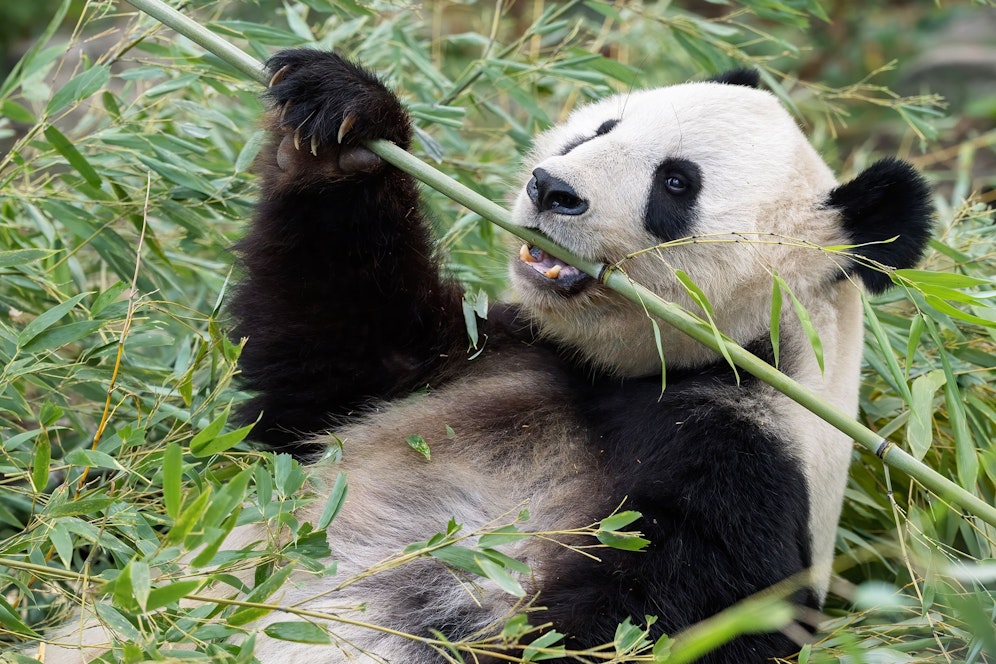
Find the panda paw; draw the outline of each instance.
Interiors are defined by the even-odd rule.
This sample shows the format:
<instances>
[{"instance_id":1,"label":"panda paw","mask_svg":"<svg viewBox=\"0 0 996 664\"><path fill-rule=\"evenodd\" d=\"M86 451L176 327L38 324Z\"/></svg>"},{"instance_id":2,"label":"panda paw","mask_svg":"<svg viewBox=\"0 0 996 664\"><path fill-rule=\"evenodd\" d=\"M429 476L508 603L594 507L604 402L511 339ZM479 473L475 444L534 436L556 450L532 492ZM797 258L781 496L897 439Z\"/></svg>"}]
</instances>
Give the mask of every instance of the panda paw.
<instances>
[{"instance_id":1,"label":"panda paw","mask_svg":"<svg viewBox=\"0 0 996 664\"><path fill-rule=\"evenodd\" d=\"M347 175L374 171L382 166L381 159L362 146L368 140L387 139L406 149L410 146L412 130L409 116L395 95L372 74L334 53L308 49L283 50L268 61L266 67L271 76L266 96L273 105L272 128L284 136L277 150L277 163L283 171L294 171L319 165L326 175Z\"/></svg>"}]
</instances>

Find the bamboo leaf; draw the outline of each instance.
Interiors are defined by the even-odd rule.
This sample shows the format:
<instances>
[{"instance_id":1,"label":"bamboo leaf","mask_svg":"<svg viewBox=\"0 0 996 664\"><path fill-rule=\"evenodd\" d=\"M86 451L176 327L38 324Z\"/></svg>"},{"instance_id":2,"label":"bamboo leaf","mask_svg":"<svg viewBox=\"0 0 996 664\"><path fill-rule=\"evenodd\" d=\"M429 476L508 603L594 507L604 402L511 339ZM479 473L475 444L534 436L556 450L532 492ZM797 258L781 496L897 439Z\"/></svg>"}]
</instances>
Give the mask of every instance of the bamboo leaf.
<instances>
[{"instance_id":1,"label":"bamboo leaf","mask_svg":"<svg viewBox=\"0 0 996 664\"><path fill-rule=\"evenodd\" d=\"M772 278L772 290L770 310L769 336L772 346L775 367L779 367L780 339L780 321L782 309L782 299L780 283L780 279Z\"/></svg>"},{"instance_id":2,"label":"bamboo leaf","mask_svg":"<svg viewBox=\"0 0 996 664\"><path fill-rule=\"evenodd\" d=\"M182 500L182 469L183 459L181 446L174 442L169 442L166 447L163 459L163 495L166 513L175 520L180 512Z\"/></svg>"},{"instance_id":3,"label":"bamboo leaf","mask_svg":"<svg viewBox=\"0 0 996 664\"><path fill-rule=\"evenodd\" d=\"M912 454L918 460L922 460L931 445L933 416L935 410L933 406L934 398L938 389L945 383L946 379L943 370L935 370L918 377L912 382L910 416L907 426L907 439Z\"/></svg>"},{"instance_id":4,"label":"bamboo leaf","mask_svg":"<svg viewBox=\"0 0 996 664\"><path fill-rule=\"evenodd\" d=\"M247 594L244 601L252 603L263 603L281 588L294 569L294 565L285 565L274 572ZM244 607L237 610L228 618L227 623L233 626L241 626L265 616L273 610L268 607Z\"/></svg>"},{"instance_id":5,"label":"bamboo leaf","mask_svg":"<svg viewBox=\"0 0 996 664\"><path fill-rule=\"evenodd\" d=\"M411 435L405 438L407 444L413 449L418 452L428 461L431 457L429 446L422 436L418 435Z\"/></svg>"},{"instance_id":6,"label":"bamboo leaf","mask_svg":"<svg viewBox=\"0 0 996 664\"><path fill-rule=\"evenodd\" d=\"M300 621L285 621L272 623L264 628L263 632L272 638L285 641L323 645L332 643L326 626Z\"/></svg>"},{"instance_id":7,"label":"bamboo leaf","mask_svg":"<svg viewBox=\"0 0 996 664\"><path fill-rule=\"evenodd\" d=\"M145 607L145 611L152 611L178 602L186 596L195 593L202 583L198 580L188 580L186 581L172 581L163 586L156 588L150 590Z\"/></svg>"},{"instance_id":8,"label":"bamboo leaf","mask_svg":"<svg viewBox=\"0 0 996 664\"><path fill-rule=\"evenodd\" d=\"M46 112L50 115L57 113L69 105L87 98L104 88L110 78L110 70L108 66L97 64L90 67L73 78L54 94L47 107Z\"/></svg>"},{"instance_id":9,"label":"bamboo leaf","mask_svg":"<svg viewBox=\"0 0 996 664\"><path fill-rule=\"evenodd\" d=\"M61 133L55 126L50 125L44 131L46 137L50 143L85 180L89 184L94 187L101 187L102 181L97 172L66 136Z\"/></svg>"},{"instance_id":10,"label":"bamboo leaf","mask_svg":"<svg viewBox=\"0 0 996 664\"><path fill-rule=\"evenodd\" d=\"M326 529L339 513L345 501L348 491L348 489L345 472L340 471L337 476L325 506L317 524L317 528L321 530Z\"/></svg>"},{"instance_id":11,"label":"bamboo leaf","mask_svg":"<svg viewBox=\"0 0 996 664\"><path fill-rule=\"evenodd\" d=\"M0 624L6 629L16 633L36 639L41 639L42 637L21 620L17 612L1 594L0 596Z\"/></svg>"},{"instance_id":12,"label":"bamboo leaf","mask_svg":"<svg viewBox=\"0 0 996 664\"><path fill-rule=\"evenodd\" d=\"M27 324L17 337L18 346L22 348L30 342L41 333L53 325L70 312L87 294L85 293L80 293L62 302L41 314L31 322Z\"/></svg>"},{"instance_id":13,"label":"bamboo leaf","mask_svg":"<svg viewBox=\"0 0 996 664\"><path fill-rule=\"evenodd\" d=\"M107 627L121 639L135 643L142 642L142 635L126 617L111 606L105 602L97 602L95 605L96 612L103 625Z\"/></svg>"},{"instance_id":14,"label":"bamboo leaf","mask_svg":"<svg viewBox=\"0 0 996 664\"><path fill-rule=\"evenodd\" d=\"M31 479L34 490L39 493L43 491L48 484L51 456L51 444L47 431L42 431L35 441L34 453L32 459Z\"/></svg>"},{"instance_id":15,"label":"bamboo leaf","mask_svg":"<svg viewBox=\"0 0 996 664\"><path fill-rule=\"evenodd\" d=\"M482 571L484 576L492 580L504 591L516 597L525 597L525 592L521 585L504 567L493 561L478 555L476 561Z\"/></svg>"},{"instance_id":16,"label":"bamboo leaf","mask_svg":"<svg viewBox=\"0 0 996 664\"><path fill-rule=\"evenodd\" d=\"M16 249L14 250L4 250L0 251L0 268L19 267L38 261L58 253L57 251L45 249Z\"/></svg>"}]
</instances>

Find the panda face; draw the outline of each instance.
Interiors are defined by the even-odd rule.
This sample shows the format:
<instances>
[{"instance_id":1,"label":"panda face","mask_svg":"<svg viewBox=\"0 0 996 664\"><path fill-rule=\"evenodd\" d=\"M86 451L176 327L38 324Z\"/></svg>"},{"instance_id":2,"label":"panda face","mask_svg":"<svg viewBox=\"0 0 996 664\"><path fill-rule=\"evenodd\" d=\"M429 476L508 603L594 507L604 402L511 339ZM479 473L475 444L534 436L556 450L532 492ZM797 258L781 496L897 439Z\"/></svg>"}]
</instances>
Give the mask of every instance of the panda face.
<instances>
[{"instance_id":1,"label":"panda face","mask_svg":"<svg viewBox=\"0 0 996 664\"><path fill-rule=\"evenodd\" d=\"M676 268L685 271L706 294L717 313L717 324L743 344L767 331L772 272L823 284L841 265L824 255L812 260L813 249L788 248L793 237L819 246L847 243L837 214L821 205L836 180L789 115L771 94L744 86L702 82L619 95L577 110L567 121L540 136L528 160L529 172L513 207L513 223L539 231L583 258L616 266L664 298L692 306L686 292L674 275ZM623 375L641 375L660 370L660 360L645 311L561 261L533 247L524 247L512 262L511 279L525 309L544 334L571 347L600 368ZM714 359L710 352L678 339L664 348L673 348L676 366Z\"/></svg>"}]
</instances>

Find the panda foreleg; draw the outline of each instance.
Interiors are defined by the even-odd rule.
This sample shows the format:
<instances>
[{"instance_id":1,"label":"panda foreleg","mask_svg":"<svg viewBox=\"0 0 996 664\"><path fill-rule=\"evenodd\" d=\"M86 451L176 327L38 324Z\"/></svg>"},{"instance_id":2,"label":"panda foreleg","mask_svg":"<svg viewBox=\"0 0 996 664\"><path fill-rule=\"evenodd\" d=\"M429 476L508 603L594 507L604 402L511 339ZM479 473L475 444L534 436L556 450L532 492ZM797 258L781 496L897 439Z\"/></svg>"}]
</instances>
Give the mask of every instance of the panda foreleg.
<instances>
[{"instance_id":1,"label":"panda foreleg","mask_svg":"<svg viewBox=\"0 0 996 664\"><path fill-rule=\"evenodd\" d=\"M271 136L258 161L262 193L251 227L237 248L245 274L230 306L236 320L233 337L248 339L240 361L246 387L258 394L241 412L246 421L263 414L253 434L259 441L287 449L307 433L318 431L371 400L389 398L428 383L463 334L459 289L440 278L429 230L421 211L417 186L411 177L389 166L362 146L366 140L383 138L408 148L412 134L410 118L396 96L372 75L333 53L305 49L280 52L266 64L273 77L266 96L273 106L266 123Z\"/></svg>"}]
</instances>

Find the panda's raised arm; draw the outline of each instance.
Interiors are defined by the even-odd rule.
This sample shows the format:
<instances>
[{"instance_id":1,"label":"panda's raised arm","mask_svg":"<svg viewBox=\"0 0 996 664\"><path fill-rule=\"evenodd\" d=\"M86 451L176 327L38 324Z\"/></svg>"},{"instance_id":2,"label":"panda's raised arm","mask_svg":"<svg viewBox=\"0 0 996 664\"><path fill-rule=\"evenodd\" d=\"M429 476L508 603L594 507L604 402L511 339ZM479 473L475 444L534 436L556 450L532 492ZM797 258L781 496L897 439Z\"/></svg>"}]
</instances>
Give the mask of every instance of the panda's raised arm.
<instances>
[{"instance_id":1,"label":"panda's raised arm","mask_svg":"<svg viewBox=\"0 0 996 664\"><path fill-rule=\"evenodd\" d=\"M330 420L374 399L388 398L422 385L441 359L464 338L459 289L440 279L429 231L420 210L417 187L411 177L387 165L361 145L368 139L385 138L407 149L412 133L410 119L397 98L374 76L334 54L312 50L283 51L266 64L273 76L267 96L273 107L267 119L270 138L259 159L262 195L251 228L237 247L244 273L230 308L236 320L234 338L248 338L240 363L246 386L258 395L242 411L248 421L263 413L253 435L262 442L285 446L328 426Z\"/></svg>"}]
</instances>

